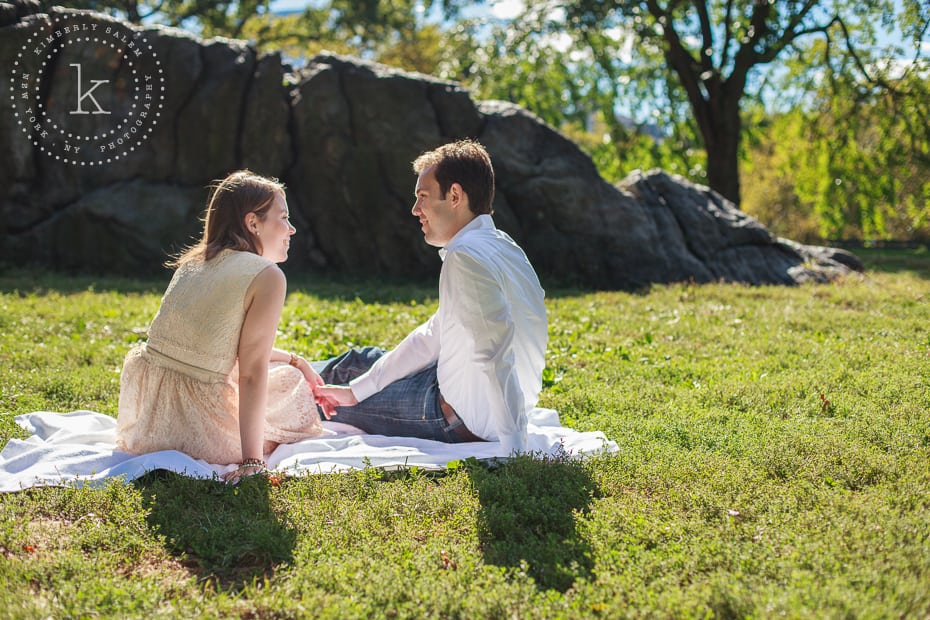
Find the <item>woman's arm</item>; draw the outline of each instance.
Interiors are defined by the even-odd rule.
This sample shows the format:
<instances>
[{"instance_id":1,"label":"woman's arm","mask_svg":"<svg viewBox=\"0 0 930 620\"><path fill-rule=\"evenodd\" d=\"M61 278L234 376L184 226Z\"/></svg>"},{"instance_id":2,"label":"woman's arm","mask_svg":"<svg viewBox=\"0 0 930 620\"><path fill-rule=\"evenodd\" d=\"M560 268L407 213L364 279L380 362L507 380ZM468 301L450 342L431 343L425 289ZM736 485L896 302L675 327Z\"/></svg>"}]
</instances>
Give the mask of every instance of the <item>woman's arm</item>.
<instances>
[{"instance_id":1,"label":"woman's arm","mask_svg":"<svg viewBox=\"0 0 930 620\"><path fill-rule=\"evenodd\" d=\"M242 460L263 460L264 424L267 407L267 390L268 374L276 332L286 294L286 279L282 271L276 266L269 266L254 279L247 292L245 301L246 313L240 335L238 350L239 376L239 422ZM235 482L243 474L257 473L264 467L256 466L238 469L223 477L228 482Z\"/></svg>"},{"instance_id":2,"label":"woman's arm","mask_svg":"<svg viewBox=\"0 0 930 620\"><path fill-rule=\"evenodd\" d=\"M270 362L288 363L298 369L304 376L311 388L324 384L322 379L319 375L312 367L309 362L302 357L297 355L280 349L274 348L272 350Z\"/></svg>"}]
</instances>

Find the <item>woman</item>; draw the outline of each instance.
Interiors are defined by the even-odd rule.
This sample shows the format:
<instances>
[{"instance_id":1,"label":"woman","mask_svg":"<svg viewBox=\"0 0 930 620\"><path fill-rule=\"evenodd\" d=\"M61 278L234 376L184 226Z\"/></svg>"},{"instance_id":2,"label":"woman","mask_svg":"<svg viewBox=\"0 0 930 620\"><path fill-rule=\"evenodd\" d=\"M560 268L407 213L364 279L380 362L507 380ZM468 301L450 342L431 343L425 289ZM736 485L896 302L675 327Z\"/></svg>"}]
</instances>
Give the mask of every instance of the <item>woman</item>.
<instances>
[{"instance_id":1,"label":"woman","mask_svg":"<svg viewBox=\"0 0 930 620\"><path fill-rule=\"evenodd\" d=\"M289 443L321 434L321 425L311 388L323 382L305 359L272 347L286 294L286 278L277 264L286 261L290 238L297 230L291 225L283 185L245 170L233 173L215 185L206 210L203 238L167 265L177 268L148 332L148 341L128 353L122 370L117 425L118 447L136 454L172 449L215 464L239 463L237 468L222 477L233 484L243 476L266 472L264 456L281 443Z\"/></svg>"}]
</instances>

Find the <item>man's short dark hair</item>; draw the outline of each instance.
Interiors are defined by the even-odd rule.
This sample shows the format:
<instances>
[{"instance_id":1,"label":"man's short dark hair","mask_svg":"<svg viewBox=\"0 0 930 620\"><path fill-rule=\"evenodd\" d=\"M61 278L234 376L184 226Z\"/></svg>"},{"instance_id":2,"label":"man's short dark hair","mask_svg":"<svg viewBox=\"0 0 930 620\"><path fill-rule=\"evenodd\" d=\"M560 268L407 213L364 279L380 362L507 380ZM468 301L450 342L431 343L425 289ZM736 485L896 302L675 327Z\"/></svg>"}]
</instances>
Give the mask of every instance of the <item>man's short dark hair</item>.
<instances>
[{"instance_id":1,"label":"man's short dark hair","mask_svg":"<svg viewBox=\"0 0 930 620\"><path fill-rule=\"evenodd\" d=\"M432 166L441 194L441 199L445 199L446 194L453 183L459 183L468 197L471 211L477 215L493 213L493 202L495 190L495 179L490 157L485 148L478 142L471 140L463 140L446 144L419 156L413 163L413 169L418 175Z\"/></svg>"}]
</instances>

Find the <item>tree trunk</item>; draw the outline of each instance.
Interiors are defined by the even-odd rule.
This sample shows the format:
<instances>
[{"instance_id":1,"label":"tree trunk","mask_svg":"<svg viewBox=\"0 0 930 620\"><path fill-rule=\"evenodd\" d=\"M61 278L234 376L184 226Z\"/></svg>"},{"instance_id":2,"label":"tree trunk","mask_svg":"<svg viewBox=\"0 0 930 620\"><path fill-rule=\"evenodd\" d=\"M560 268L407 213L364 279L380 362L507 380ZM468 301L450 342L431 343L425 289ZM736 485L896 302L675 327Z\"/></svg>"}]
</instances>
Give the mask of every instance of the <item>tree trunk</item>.
<instances>
[{"instance_id":1,"label":"tree trunk","mask_svg":"<svg viewBox=\"0 0 930 620\"><path fill-rule=\"evenodd\" d=\"M138 5L137 0L129 0L125 2L124 6L127 16L128 21L132 23L137 24L141 23L141 17L138 9Z\"/></svg>"},{"instance_id":2,"label":"tree trunk","mask_svg":"<svg viewBox=\"0 0 930 620\"><path fill-rule=\"evenodd\" d=\"M706 127L700 123L700 129L704 140L707 159L707 182L710 187L739 207L740 201L739 159L739 149L741 133L741 121L739 113L739 104L723 101L711 101L710 106L713 110Z\"/></svg>"},{"instance_id":3,"label":"tree trunk","mask_svg":"<svg viewBox=\"0 0 930 620\"><path fill-rule=\"evenodd\" d=\"M663 35L666 43L665 55L668 65L677 75L685 91L704 143L707 160L707 179L710 187L738 206L740 199L738 168L738 157L741 129L740 106L745 80L746 68L726 81L716 73L706 58L702 59L703 64L692 57L683 45L677 33L671 28L666 28ZM654 9L657 19L664 18L664 14L655 4Z\"/></svg>"}]
</instances>

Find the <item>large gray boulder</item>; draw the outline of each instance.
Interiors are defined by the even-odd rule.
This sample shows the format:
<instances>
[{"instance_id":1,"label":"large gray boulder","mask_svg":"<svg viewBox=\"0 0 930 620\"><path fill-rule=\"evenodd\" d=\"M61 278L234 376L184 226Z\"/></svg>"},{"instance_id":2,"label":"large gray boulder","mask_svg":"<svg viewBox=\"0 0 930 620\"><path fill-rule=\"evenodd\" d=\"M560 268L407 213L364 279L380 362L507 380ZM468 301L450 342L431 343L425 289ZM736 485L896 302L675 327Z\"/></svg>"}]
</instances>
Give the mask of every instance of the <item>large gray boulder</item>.
<instances>
[{"instance_id":1,"label":"large gray boulder","mask_svg":"<svg viewBox=\"0 0 930 620\"><path fill-rule=\"evenodd\" d=\"M294 73L277 55L261 55L244 42L218 39L202 41L183 31L156 27L136 28L99 14L55 8L43 15L33 2L0 3L0 56L4 67L17 66L28 78L4 70L0 80L0 263L34 263L57 269L132 274L157 272L168 254L192 242L210 181L243 167L284 180L297 233L286 269L292 274L316 271L408 277L435 276L439 265L435 250L426 246L410 209L415 178L409 164L422 151L454 139L475 138L487 146L497 170L496 222L524 247L543 279L603 288L632 288L656 282L725 280L759 284L827 280L862 266L852 254L776 239L765 227L710 190L661 171L635 172L616 187L599 177L591 160L573 143L523 109L507 102L476 102L459 85L347 57L322 54ZM75 22L94 32L120 28L147 53L109 63L107 76L114 85L131 78L130 69L158 73L163 90L155 89L159 115L149 134L115 161L84 165L51 156L61 145L22 129L21 82L36 81L35 97L61 127L77 122L62 109L69 95L67 68L113 56L113 46L104 49L90 39L66 43L58 52L22 53ZM85 117L103 132L112 119ZM111 104L128 111L126 95Z\"/></svg>"}]
</instances>

